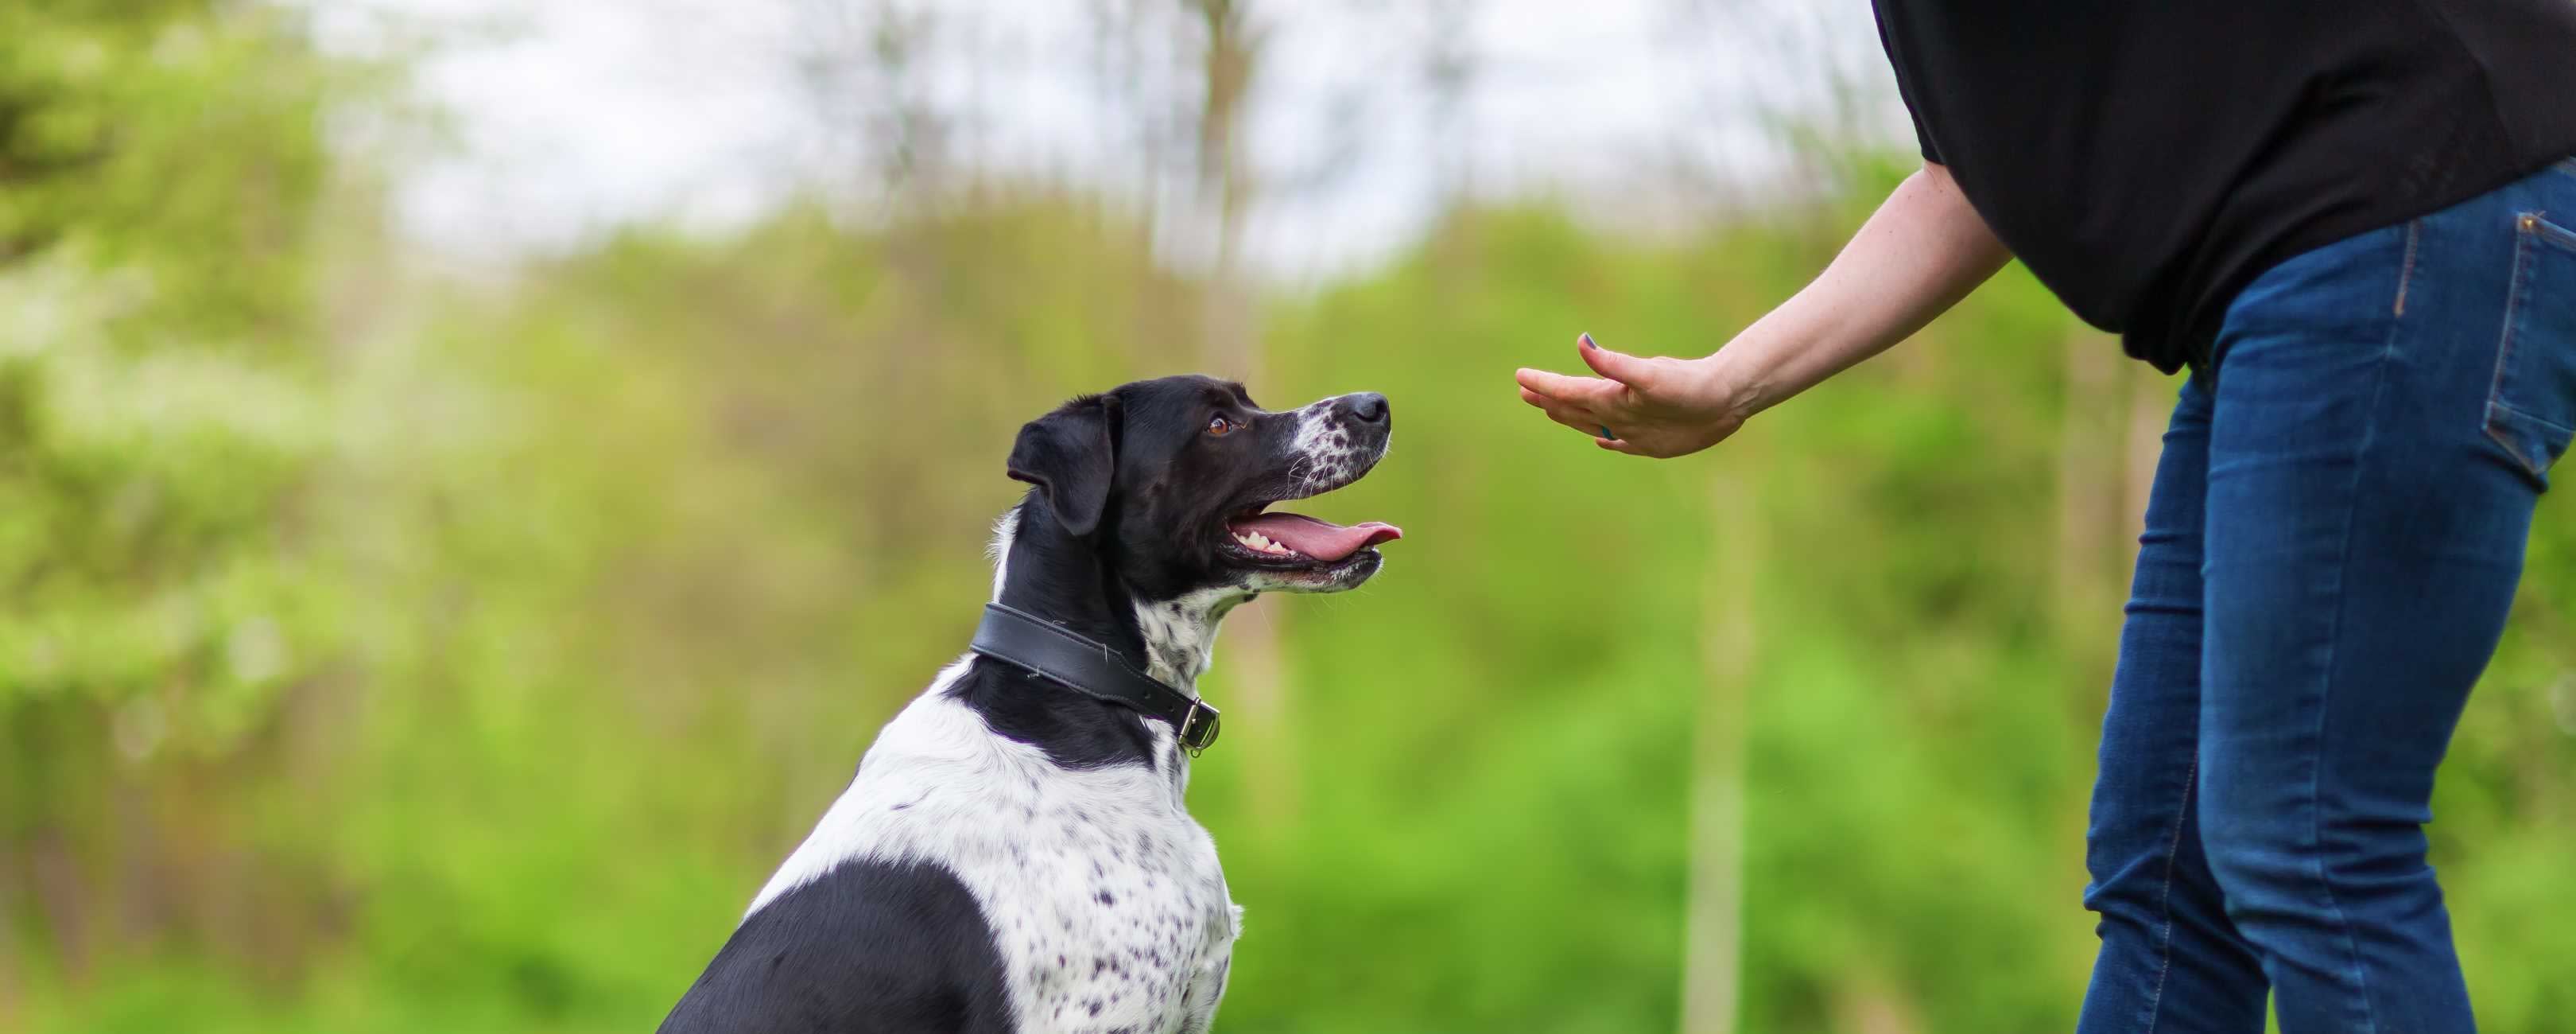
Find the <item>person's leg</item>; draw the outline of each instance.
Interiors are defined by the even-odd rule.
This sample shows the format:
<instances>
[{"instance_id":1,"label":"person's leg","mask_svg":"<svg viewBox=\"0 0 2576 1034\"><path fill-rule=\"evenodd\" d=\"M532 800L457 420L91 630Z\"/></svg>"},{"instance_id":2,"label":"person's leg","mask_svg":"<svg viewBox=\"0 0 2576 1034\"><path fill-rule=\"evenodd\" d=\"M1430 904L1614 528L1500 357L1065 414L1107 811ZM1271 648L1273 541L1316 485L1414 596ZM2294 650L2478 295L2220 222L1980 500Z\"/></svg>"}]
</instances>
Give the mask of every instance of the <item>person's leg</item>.
<instances>
[{"instance_id":1,"label":"person's leg","mask_svg":"<svg viewBox=\"0 0 2576 1034\"><path fill-rule=\"evenodd\" d=\"M2077 1028L2080 1034L2144 1034L2161 1031L2261 1034L2267 985L2256 956L2223 915L2221 897L2202 854L2194 806L2203 630L2203 533L2211 400L2202 382L2187 383L2169 425L2148 504L2103 730L2087 839L2085 907L2097 913L2101 943Z\"/></svg>"},{"instance_id":2,"label":"person's leg","mask_svg":"<svg viewBox=\"0 0 2576 1034\"><path fill-rule=\"evenodd\" d=\"M2282 264L2245 291L2228 315L2213 412L2207 507L2200 800L2203 844L2234 924L2261 951L2282 1032L2465 1033L2474 1023L2423 834L2435 772L2469 692L2496 646L2520 575L2527 532L2547 464L2576 422L2576 235L2559 241L2526 213L2576 211L2576 175L2554 172L2424 220L2340 243Z\"/></svg>"}]
</instances>

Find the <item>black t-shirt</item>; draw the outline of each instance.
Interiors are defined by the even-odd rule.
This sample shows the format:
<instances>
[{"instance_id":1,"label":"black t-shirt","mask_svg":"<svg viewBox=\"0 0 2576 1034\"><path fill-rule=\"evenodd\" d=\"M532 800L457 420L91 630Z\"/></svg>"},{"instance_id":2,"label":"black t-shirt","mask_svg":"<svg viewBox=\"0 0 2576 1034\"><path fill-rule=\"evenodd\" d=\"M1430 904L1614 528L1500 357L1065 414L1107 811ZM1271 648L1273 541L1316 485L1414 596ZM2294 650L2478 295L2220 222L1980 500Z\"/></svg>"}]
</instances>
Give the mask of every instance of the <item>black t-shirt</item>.
<instances>
[{"instance_id":1,"label":"black t-shirt","mask_svg":"<svg viewBox=\"0 0 2576 1034\"><path fill-rule=\"evenodd\" d=\"M2086 323L2124 334L2127 352L2168 371L2206 363L2227 306L2240 289L2274 263L2319 246L2436 211L2516 180L2576 151L2576 0L2149 0L2116 4L2080 0L1875 0L1880 30L1927 160L1947 166L1968 199L2011 250Z\"/></svg>"}]
</instances>

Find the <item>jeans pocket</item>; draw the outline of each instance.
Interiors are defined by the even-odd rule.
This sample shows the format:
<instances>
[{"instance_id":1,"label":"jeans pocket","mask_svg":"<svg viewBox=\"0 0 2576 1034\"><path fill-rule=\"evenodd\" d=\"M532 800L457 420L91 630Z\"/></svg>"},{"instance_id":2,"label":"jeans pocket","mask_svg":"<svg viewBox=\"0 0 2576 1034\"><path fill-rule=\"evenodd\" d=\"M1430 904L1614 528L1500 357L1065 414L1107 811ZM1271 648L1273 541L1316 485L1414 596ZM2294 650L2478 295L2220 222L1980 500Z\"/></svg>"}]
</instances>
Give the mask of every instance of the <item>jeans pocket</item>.
<instances>
[{"instance_id":1,"label":"jeans pocket","mask_svg":"<svg viewBox=\"0 0 2576 1034\"><path fill-rule=\"evenodd\" d=\"M2513 280L2491 393L2485 412L2486 432L2545 488L2548 469L2565 453L2576 434L2576 232L2550 222L2539 212L2519 214Z\"/></svg>"}]
</instances>

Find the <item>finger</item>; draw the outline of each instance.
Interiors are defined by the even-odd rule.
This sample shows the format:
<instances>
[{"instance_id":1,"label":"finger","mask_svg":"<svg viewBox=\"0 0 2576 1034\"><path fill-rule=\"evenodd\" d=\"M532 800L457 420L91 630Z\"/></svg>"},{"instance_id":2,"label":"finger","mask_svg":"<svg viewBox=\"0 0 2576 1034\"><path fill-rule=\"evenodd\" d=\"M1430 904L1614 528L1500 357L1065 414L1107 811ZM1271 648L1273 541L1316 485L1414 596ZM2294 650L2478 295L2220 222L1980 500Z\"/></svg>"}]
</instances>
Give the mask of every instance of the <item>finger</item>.
<instances>
[{"instance_id":1,"label":"finger","mask_svg":"<svg viewBox=\"0 0 2576 1034\"><path fill-rule=\"evenodd\" d=\"M1581 384L1598 378L1574 377L1537 369L1523 368L1516 371L1515 380L1523 389L1554 398L1575 396L1581 392Z\"/></svg>"},{"instance_id":2,"label":"finger","mask_svg":"<svg viewBox=\"0 0 2576 1034\"><path fill-rule=\"evenodd\" d=\"M1595 407L1563 402L1523 389L1521 395L1524 402L1541 409L1553 420L1568 427L1583 431L1597 438L1614 437L1607 427L1607 418Z\"/></svg>"},{"instance_id":3,"label":"finger","mask_svg":"<svg viewBox=\"0 0 2576 1034\"><path fill-rule=\"evenodd\" d=\"M1515 379L1522 388L1560 401L1592 403L1614 398L1625 389L1617 382L1588 377L1574 377L1533 369L1522 369L1516 372Z\"/></svg>"},{"instance_id":4,"label":"finger","mask_svg":"<svg viewBox=\"0 0 2576 1034\"><path fill-rule=\"evenodd\" d=\"M1596 427L1599 422L1591 412L1582 406L1565 403L1539 396L1537 402L1531 403L1547 414L1550 419L1572 426Z\"/></svg>"},{"instance_id":5,"label":"finger","mask_svg":"<svg viewBox=\"0 0 2576 1034\"><path fill-rule=\"evenodd\" d=\"M1604 439L1596 438L1595 443L1600 448L1629 455L1653 458L1651 454L1635 444L1624 439Z\"/></svg>"},{"instance_id":6,"label":"finger","mask_svg":"<svg viewBox=\"0 0 2576 1034\"><path fill-rule=\"evenodd\" d=\"M1564 403L1524 390L1521 394L1524 402L1542 410L1551 420L1599 436L1596 429L1601 427L1600 417L1581 406Z\"/></svg>"},{"instance_id":7,"label":"finger","mask_svg":"<svg viewBox=\"0 0 2576 1034\"><path fill-rule=\"evenodd\" d=\"M1579 338L1578 353L1587 366L1603 376L1624 385L1636 386L1650 378L1653 372L1652 364L1647 360L1598 346L1586 333Z\"/></svg>"},{"instance_id":8,"label":"finger","mask_svg":"<svg viewBox=\"0 0 2576 1034\"><path fill-rule=\"evenodd\" d=\"M1564 426L1581 432L1596 439L1600 437L1601 424L1586 414L1561 407L1547 407L1545 411L1550 419Z\"/></svg>"}]
</instances>

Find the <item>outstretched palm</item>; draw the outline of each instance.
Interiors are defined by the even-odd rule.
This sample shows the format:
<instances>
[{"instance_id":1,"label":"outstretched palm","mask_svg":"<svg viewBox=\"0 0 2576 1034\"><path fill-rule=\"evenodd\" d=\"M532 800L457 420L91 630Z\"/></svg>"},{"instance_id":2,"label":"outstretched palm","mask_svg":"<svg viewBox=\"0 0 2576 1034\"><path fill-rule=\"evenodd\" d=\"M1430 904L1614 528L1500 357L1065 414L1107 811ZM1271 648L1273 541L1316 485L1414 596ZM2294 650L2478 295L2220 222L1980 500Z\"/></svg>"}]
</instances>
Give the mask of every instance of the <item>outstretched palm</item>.
<instances>
[{"instance_id":1,"label":"outstretched palm","mask_svg":"<svg viewBox=\"0 0 2576 1034\"><path fill-rule=\"evenodd\" d=\"M1744 424L1744 415L1730 404L1731 396L1711 361L1637 357L1600 348L1586 334L1578 337L1578 355L1599 377L1570 376L1524 368L1515 372L1522 401L1541 409L1556 422L1597 437L1602 448L1638 456L1673 458L1703 450L1723 440Z\"/></svg>"}]
</instances>

